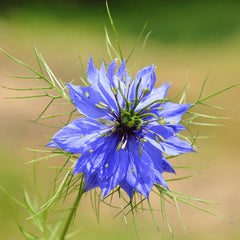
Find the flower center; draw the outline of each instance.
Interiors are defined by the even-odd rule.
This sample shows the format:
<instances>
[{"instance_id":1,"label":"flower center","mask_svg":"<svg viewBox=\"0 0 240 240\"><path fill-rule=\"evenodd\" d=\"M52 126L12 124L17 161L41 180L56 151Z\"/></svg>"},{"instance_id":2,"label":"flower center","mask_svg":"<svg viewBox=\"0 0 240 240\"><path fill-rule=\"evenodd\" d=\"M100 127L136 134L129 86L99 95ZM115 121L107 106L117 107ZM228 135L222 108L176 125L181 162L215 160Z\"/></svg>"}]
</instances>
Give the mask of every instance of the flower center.
<instances>
[{"instance_id":1,"label":"flower center","mask_svg":"<svg viewBox=\"0 0 240 240\"><path fill-rule=\"evenodd\" d=\"M139 104L149 92L150 90L149 88L143 89L139 95L139 87L141 82L141 78L136 85L135 92L135 98L130 101L128 97L131 82L127 88L126 86L126 93L125 95L120 85L120 80L118 83L118 88L116 85L115 87L111 86L112 93L113 93L119 110L119 114L111 110L105 103L99 102L99 104L94 104L99 108L107 109L115 120L112 126L111 130L106 132L99 137L101 137L114 135L118 137L119 143L116 150L124 149L127 145L128 141L134 137L138 141L139 145L139 153L141 156L141 143L145 141L143 131L148 124L152 121L156 121L160 124L162 124L162 119L159 119L157 115L150 110L160 110L164 109L158 105L166 101L166 99L161 99L155 100L145 106L140 110L136 110ZM124 104L120 104L118 97L119 92L125 102Z\"/></svg>"},{"instance_id":2,"label":"flower center","mask_svg":"<svg viewBox=\"0 0 240 240\"><path fill-rule=\"evenodd\" d=\"M140 127L142 123L142 119L133 112L129 112L128 110L124 109L123 110L121 113L121 115L120 122L119 122L122 127L122 128L126 128L130 129L134 128L135 130L138 126Z\"/></svg>"},{"instance_id":3,"label":"flower center","mask_svg":"<svg viewBox=\"0 0 240 240\"><path fill-rule=\"evenodd\" d=\"M130 110L126 108L122 109L115 123L114 133L112 134L117 134L119 139L119 143L117 147L117 150L121 149L120 148L124 149L125 148L130 137L133 136L134 136L139 142L141 138L140 136L141 128L143 124L143 121L140 116L136 115L135 112L133 112Z\"/></svg>"}]
</instances>

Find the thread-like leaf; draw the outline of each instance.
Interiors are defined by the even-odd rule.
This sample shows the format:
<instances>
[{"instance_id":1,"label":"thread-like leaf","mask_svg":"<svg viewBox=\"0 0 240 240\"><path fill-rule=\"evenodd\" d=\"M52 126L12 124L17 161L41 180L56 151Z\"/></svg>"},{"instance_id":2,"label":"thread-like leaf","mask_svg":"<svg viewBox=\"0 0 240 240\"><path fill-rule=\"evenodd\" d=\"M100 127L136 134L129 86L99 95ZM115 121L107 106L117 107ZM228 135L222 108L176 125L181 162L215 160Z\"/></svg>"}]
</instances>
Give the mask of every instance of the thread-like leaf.
<instances>
[{"instance_id":1,"label":"thread-like leaf","mask_svg":"<svg viewBox=\"0 0 240 240\"><path fill-rule=\"evenodd\" d=\"M117 32L112 18L110 12L107 1L106 2L106 8L110 23L113 30L113 32L115 36L117 44L118 47L121 60L122 61L123 61L123 57L122 50L120 44L119 38Z\"/></svg>"}]
</instances>

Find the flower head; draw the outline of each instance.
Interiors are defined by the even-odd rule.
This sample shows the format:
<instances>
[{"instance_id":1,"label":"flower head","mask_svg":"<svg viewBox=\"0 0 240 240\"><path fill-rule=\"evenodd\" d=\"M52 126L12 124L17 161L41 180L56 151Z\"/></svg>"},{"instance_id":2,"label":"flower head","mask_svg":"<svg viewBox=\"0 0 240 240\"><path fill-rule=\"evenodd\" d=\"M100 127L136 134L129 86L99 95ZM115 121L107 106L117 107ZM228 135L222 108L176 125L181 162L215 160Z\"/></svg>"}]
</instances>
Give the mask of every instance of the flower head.
<instances>
[{"instance_id":1,"label":"flower head","mask_svg":"<svg viewBox=\"0 0 240 240\"><path fill-rule=\"evenodd\" d=\"M77 110L86 117L80 118L75 120L63 128L53 136L53 141L46 146L60 148L65 151L81 155L77 162L74 170L74 174L83 172L85 179L85 191L97 187L101 188L103 198L114 188L118 185L125 190L131 199L134 191L135 190L147 198L155 183L160 184L167 189L168 187L162 174L165 172L176 173L163 155L163 153L170 155L178 155L187 152L193 151L193 147L187 142L179 139L177 133L185 129L180 123L183 114L187 111L191 104L177 104L169 102L166 98L167 92L170 85L164 83L158 88L154 88L156 77L154 70L154 65L141 69L137 74L135 78L131 78L126 70L124 60L118 70L116 62L112 62L108 67L107 73L103 62L100 70L96 69L91 58L90 59L87 72L88 80L91 86L86 87L82 87L71 84L67 84L70 96Z\"/></svg>"}]
</instances>

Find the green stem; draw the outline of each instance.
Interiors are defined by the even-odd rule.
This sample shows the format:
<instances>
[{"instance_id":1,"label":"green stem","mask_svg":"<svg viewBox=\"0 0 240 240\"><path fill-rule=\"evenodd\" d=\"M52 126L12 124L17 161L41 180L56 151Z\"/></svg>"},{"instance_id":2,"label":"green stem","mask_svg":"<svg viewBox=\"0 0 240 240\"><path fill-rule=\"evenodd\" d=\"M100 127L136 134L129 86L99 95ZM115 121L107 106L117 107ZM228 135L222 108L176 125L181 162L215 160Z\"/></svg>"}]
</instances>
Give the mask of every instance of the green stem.
<instances>
[{"instance_id":1,"label":"green stem","mask_svg":"<svg viewBox=\"0 0 240 240\"><path fill-rule=\"evenodd\" d=\"M77 208L78 206L84 191L84 187L83 178L82 179L78 193L78 194L75 200L72 208L69 214L66 222L64 226L64 228L60 237L60 240L64 240L69 229L70 225L77 210Z\"/></svg>"}]
</instances>

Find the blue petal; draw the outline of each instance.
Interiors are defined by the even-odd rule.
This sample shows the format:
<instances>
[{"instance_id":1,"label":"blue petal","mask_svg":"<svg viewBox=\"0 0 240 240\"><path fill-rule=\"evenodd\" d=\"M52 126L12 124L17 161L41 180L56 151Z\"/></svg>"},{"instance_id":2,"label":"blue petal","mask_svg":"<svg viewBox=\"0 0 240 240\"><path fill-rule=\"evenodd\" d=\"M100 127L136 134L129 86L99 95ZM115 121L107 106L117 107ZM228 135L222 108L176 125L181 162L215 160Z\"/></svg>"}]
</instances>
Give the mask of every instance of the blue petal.
<instances>
[{"instance_id":1,"label":"blue petal","mask_svg":"<svg viewBox=\"0 0 240 240\"><path fill-rule=\"evenodd\" d=\"M94 118L105 118L112 119L112 118L109 114L109 112L105 109L99 108L95 105L98 104L99 106L99 102L105 102L105 101L99 93L91 87L82 87L71 84L66 84L68 88L70 95L71 99L72 99L75 106L79 112L89 117Z\"/></svg>"},{"instance_id":2,"label":"blue petal","mask_svg":"<svg viewBox=\"0 0 240 240\"><path fill-rule=\"evenodd\" d=\"M96 141L105 131L106 133L106 126L99 122L95 120L85 117L87 118L80 118L75 120L63 128L53 136L53 142L50 142L47 146L47 147L51 147L60 148L65 151L73 153L82 153L82 152L91 148L91 144L93 143L96 145Z\"/></svg>"},{"instance_id":3,"label":"blue petal","mask_svg":"<svg viewBox=\"0 0 240 240\"><path fill-rule=\"evenodd\" d=\"M124 190L128 195L130 199L131 202L131 200L133 195L134 189L127 181L125 177L120 183L121 184L119 184L122 189L124 189Z\"/></svg>"},{"instance_id":4,"label":"blue petal","mask_svg":"<svg viewBox=\"0 0 240 240\"><path fill-rule=\"evenodd\" d=\"M159 118L163 117L164 119L164 121L169 122L179 123L180 122L183 115L192 105L193 104L179 104L168 102L161 104L161 108L162 107L165 109L156 111Z\"/></svg>"},{"instance_id":5,"label":"blue petal","mask_svg":"<svg viewBox=\"0 0 240 240\"><path fill-rule=\"evenodd\" d=\"M171 127L173 129L175 133L177 133L186 129L186 127L180 124L170 124L168 123L164 125L167 127Z\"/></svg>"},{"instance_id":6,"label":"blue petal","mask_svg":"<svg viewBox=\"0 0 240 240\"><path fill-rule=\"evenodd\" d=\"M113 77L113 79L114 87L118 87L116 88L119 89L119 84L124 96L128 96L127 95L128 88L125 86L128 86L132 78L129 76L125 68L125 60L123 60L123 61L119 68L117 72ZM118 91L117 98L119 102L121 107L123 107L125 103L125 101L120 92L121 91Z\"/></svg>"},{"instance_id":7,"label":"blue petal","mask_svg":"<svg viewBox=\"0 0 240 240\"><path fill-rule=\"evenodd\" d=\"M98 179L100 187L101 187L102 193L103 198L114 188L122 181L126 174L127 169L129 163L128 156L124 150L120 149L119 151L113 150L113 153L109 155L107 161L106 161L104 166L102 166L98 174ZM107 168L106 166L107 163Z\"/></svg>"},{"instance_id":8,"label":"blue petal","mask_svg":"<svg viewBox=\"0 0 240 240\"><path fill-rule=\"evenodd\" d=\"M170 172L175 173L174 169L172 167L163 156L161 151L149 142L145 142L144 145L144 150L148 153L152 160L154 165L155 175L155 182L160 184L166 188L168 189L167 185L162 175L163 172Z\"/></svg>"},{"instance_id":9,"label":"blue petal","mask_svg":"<svg viewBox=\"0 0 240 240\"><path fill-rule=\"evenodd\" d=\"M94 142L93 142L91 151L85 151L78 160L74 170L74 174L77 173L83 172L89 174L91 174L97 170L98 170L103 166L104 166L109 156L111 156L113 151L115 151L117 143L116 138L112 137L105 137L107 138L102 138L98 139L98 142L96 142L96 146L94 148Z\"/></svg>"},{"instance_id":10,"label":"blue petal","mask_svg":"<svg viewBox=\"0 0 240 240\"><path fill-rule=\"evenodd\" d=\"M163 176L164 175L160 174L157 176L156 183L160 184L167 189L169 189L167 185L166 181Z\"/></svg>"},{"instance_id":11,"label":"blue petal","mask_svg":"<svg viewBox=\"0 0 240 240\"><path fill-rule=\"evenodd\" d=\"M104 164L105 158L106 157L107 145L102 142L102 144L101 144L94 149L95 150L91 149L90 151L85 151L78 160L73 172L74 174L82 172L89 174L89 175L96 171L97 169L101 167L102 164Z\"/></svg>"},{"instance_id":12,"label":"blue petal","mask_svg":"<svg viewBox=\"0 0 240 240\"><path fill-rule=\"evenodd\" d=\"M162 154L162 151L158 150L160 149L151 143L151 142L148 141L144 143L144 150L148 153L152 160L154 165L155 170L159 172L160 174L163 172L168 172L175 173L175 171L171 165L170 165L166 159Z\"/></svg>"},{"instance_id":13,"label":"blue petal","mask_svg":"<svg viewBox=\"0 0 240 240\"><path fill-rule=\"evenodd\" d=\"M86 174L90 175L90 173L86 170L86 166L91 157L95 157L94 160L97 156L96 155L96 149L94 154L90 153L92 152L86 151L84 152L78 160L73 171L73 174L75 174L79 173L84 172L84 174Z\"/></svg>"},{"instance_id":14,"label":"blue petal","mask_svg":"<svg viewBox=\"0 0 240 240\"><path fill-rule=\"evenodd\" d=\"M172 136L165 141L167 142L161 142L162 147L164 148L164 152L169 155L177 155L188 152L193 152L194 150L194 149L191 144L186 141L181 140L176 136Z\"/></svg>"},{"instance_id":15,"label":"blue petal","mask_svg":"<svg viewBox=\"0 0 240 240\"><path fill-rule=\"evenodd\" d=\"M153 162L152 161L148 154L143 150L142 151L142 156L139 155L139 152L137 147L136 146L136 141L132 140L128 143L128 147L129 161L130 159L129 166L127 172L126 179L129 184L141 194L148 198L150 192L153 186L155 178L155 174Z\"/></svg>"},{"instance_id":16,"label":"blue petal","mask_svg":"<svg viewBox=\"0 0 240 240\"><path fill-rule=\"evenodd\" d=\"M85 186L84 190L85 192L97 187L99 187L98 179L97 176L97 172L95 172L91 174L84 173Z\"/></svg>"},{"instance_id":17,"label":"blue petal","mask_svg":"<svg viewBox=\"0 0 240 240\"><path fill-rule=\"evenodd\" d=\"M168 83L167 85L165 80L164 82L161 86L157 88L152 90L151 94L152 95L148 97L150 97L154 100L162 99L166 98L168 90L172 83Z\"/></svg>"},{"instance_id":18,"label":"blue petal","mask_svg":"<svg viewBox=\"0 0 240 240\"><path fill-rule=\"evenodd\" d=\"M114 74L116 70L117 66L116 62L114 60L110 65L109 63L108 70L108 76L110 84L110 85L114 86L113 81Z\"/></svg>"},{"instance_id":19,"label":"blue petal","mask_svg":"<svg viewBox=\"0 0 240 240\"><path fill-rule=\"evenodd\" d=\"M107 76L105 67L104 62L102 64L100 70L96 69L93 63L93 61L91 57L90 56L87 73L88 77L88 81L91 83L91 87L100 95L103 100L104 101L101 101L105 103L116 111L117 111L117 106L114 95L113 94L111 90L111 85L113 85L112 79L110 82L110 80ZM114 66L112 66L111 65L112 71Z\"/></svg>"},{"instance_id":20,"label":"blue petal","mask_svg":"<svg viewBox=\"0 0 240 240\"><path fill-rule=\"evenodd\" d=\"M173 156L188 152L190 152L194 151L194 148L187 142L179 139L178 136L174 136L167 138L165 142L160 141L162 142L157 143L154 138L150 135L146 135L145 137L147 141L148 141L157 148L161 151L169 155L173 155Z\"/></svg>"},{"instance_id":21,"label":"blue petal","mask_svg":"<svg viewBox=\"0 0 240 240\"><path fill-rule=\"evenodd\" d=\"M145 132L147 133L145 136L148 141L149 141L161 151L169 155L178 155L183 153L188 152L194 151L193 147L186 141L180 140L178 136L176 134L175 130L180 130L184 129L182 125L178 124L175 129L173 127L165 125L166 126L160 125L155 125L157 124L152 125L150 124L148 128L151 132ZM157 143L155 139L157 136L159 143ZM157 135L160 135L165 140L163 140Z\"/></svg>"},{"instance_id":22,"label":"blue petal","mask_svg":"<svg viewBox=\"0 0 240 240\"><path fill-rule=\"evenodd\" d=\"M111 83L107 75L105 67L104 62L103 62L100 69L99 80L98 84L93 86L94 87L97 89L104 99L108 106L110 106L116 111L118 111L118 109L114 94L113 93L110 86L111 86Z\"/></svg>"},{"instance_id":23,"label":"blue petal","mask_svg":"<svg viewBox=\"0 0 240 240\"><path fill-rule=\"evenodd\" d=\"M138 89L138 96L137 96L139 99L143 92L142 92L143 90L148 88L150 90L147 95L148 96L150 96L150 93L153 88L156 81L156 76L154 70L154 65L148 67L146 67L142 69L138 72L134 81L130 88L130 100L134 100L136 97L136 92L137 86L139 83ZM140 84L139 84L140 79L141 80ZM146 98L145 96L144 100Z\"/></svg>"},{"instance_id":24,"label":"blue petal","mask_svg":"<svg viewBox=\"0 0 240 240\"><path fill-rule=\"evenodd\" d=\"M156 141L153 136L154 135L147 135L146 134L145 139L156 148L160 150L161 152L165 152L165 148L162 146L163 145L157 142Z\"/></svg>"},{"instance_id":25,"label":"blue petal","mask_svg":"<svg viewBox=\"0 0 240 240\"><path fill-rule=\"evenodd\" d=\"M165 82L158 88L154 89L152 89L151 93L146 97L148 98L143 98L143 100L141 101L136 109L137 112L146 106L157 100L159 100L164 99L167 95L168 90L171 84L172 83L167 84L166 85Z\"/></svg>"},{"instance_id":26,"label":"blue petal","mask_svg":"<svg viewBox=\"0 0 240 240\"><path fill-rule=\"evenodd\" d=\"M95 68L93 61L91 56L90 55L88 66L87 72L88 82L92 85L93 85L97 84L99 76L99 70Z\"/></svg>"},{"instance_id":27,"label":"blue petal","mask_svg":"<svg viewBox=\"0 0 240 240\"><path fill-rule=\"evenodd\" d=\"M152 134L153 132L156 133L155 135L159 135L163 137L164 139L168 139L169 137L174 136L172 135L176 132L170 127L165 126L167 125L164 126L159 124L155 125L157 124L150 124L149 123L148 128L151 132L148 134L152 135L152 138L155 138L153 134Z\"/></svg>"},{"instance_id":28,"label":"blue petal","mask_svg":"<svg viewBox=\"0 0 240 240\"><path fill-rule=\"evenodd\" d=\"M77 163L74 170L73 174L84 172L84 174L87 178L87 182L86 189L89 190L96 186L100 186L102 191L103 198L118 184L120 183L125 176L128 164L128 160L125 151L121 150L120 151L116 151L118 141L117 137L108 137L104 142L91 152L87 151L82 154ZM94 181L91 185L91 178ZM109 166L106 168L106 164Z\"/></svg>"},{"instance_id":29,"label":"blue petal","mask_svg":"<svg viewBox=\"0 0 240 240\"><path fill-rule=\"evenodd\" d=\"M162 168L163 172L175 173L174 174L176 173L174 169L166 159L167 158L163 157Z\"/></svg>"},{"instance_id":30,"label":"blue petal","mask_svg":"<svg viewBox=\"0 0 240 240\"><path fill-rule=\"evenodd\" d=\"M50 142L45 146L47 147L58 148L58 146L52 141Z\"/></svg>"},{"instance_id":31,"label":"blue petal","mask_svg":"<svg viewBox=\"0 0 240 240\"><path fill-rule=\"evenodd\" d=\"M116 74L114 75L113 80L116 87L118 87L118 81L120 81L126 84L126 85L130 85L129 84L132 78L128 75L125 65L126 65L126 63L124 59L118 70Z\"/></svg>"}]
</instances>

